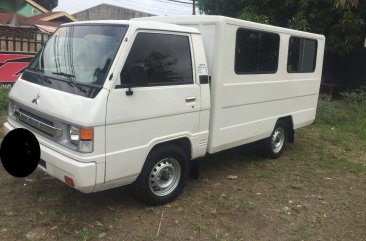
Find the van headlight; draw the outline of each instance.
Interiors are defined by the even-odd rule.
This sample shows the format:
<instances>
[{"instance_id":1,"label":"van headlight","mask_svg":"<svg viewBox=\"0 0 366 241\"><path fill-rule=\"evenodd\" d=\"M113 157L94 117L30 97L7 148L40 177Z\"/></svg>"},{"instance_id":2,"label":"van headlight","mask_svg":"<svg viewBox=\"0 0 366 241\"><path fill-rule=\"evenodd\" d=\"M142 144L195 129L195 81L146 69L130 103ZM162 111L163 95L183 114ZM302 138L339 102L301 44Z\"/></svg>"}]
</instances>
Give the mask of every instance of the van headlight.
<instances>
[{"instance_id":1,"label":"van headlight","mask_svg":"<svg viewBox=\"0 0 366 241\"><path fill-rule=\"evenodd\" d=\"M70 143L77 147L77 151L84 153L91 153L93 150L93 145L94 133L93 128L84 128L72 126L70 126L70 131L69 129L70 137Z\"/></svg>"}]
</instances>

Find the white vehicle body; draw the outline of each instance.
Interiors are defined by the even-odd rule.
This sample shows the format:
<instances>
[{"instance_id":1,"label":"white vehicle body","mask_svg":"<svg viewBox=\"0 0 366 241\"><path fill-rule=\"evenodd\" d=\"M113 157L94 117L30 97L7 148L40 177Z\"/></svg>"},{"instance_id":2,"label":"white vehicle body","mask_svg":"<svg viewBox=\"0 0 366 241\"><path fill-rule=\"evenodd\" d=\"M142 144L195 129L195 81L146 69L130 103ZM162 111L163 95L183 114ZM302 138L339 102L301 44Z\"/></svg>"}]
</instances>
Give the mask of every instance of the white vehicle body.
<instances>
[{"instance_id":1,"label":"white vehicle body","mask_svg":"<svg viewBox=\"0 0 366 241\"><path fill-rule=\"evenodd\" d=\"M85 25L123 25L128 27L114 59L111 63L104 82L97 95L90 98L48 87L47 85L24 80L24 75L16 82L9 95L11 106L8 121L4 124L6 133L15 128L27 128L35 134L41 146L41 159L45 162L39 168L62 181L67 177L73 180L75 188L86 193L94 192L132 183L139 175L151 151L165 143L172 143L182 148L192 160L202 156L262 139L270 137L278 120L285 117L292 130L314 123L322 71L323 56L325 40L324 36L245 21L217 16L200 16L196 17L156 17L124 21L98 21L82 22L63 25L65 27ZM121 85L121 74L137 37L141 34L152 34L182 36L189 40L192 71L192 83L173 85L135 86ZM279 51L270 53L278 57L277 69L272 73L246 74L236 72L236 54L241 56L236 43L238 29L255 30L276 34L279 43ZM311 72L303 73L288 73L288 62L289 42L291 37L310 39L316 42L315 65ZM69 147L71 126L93 129L92 151L84 153ZM56 137L47 136L36 128L44 120L62 133ZM23 113L14 117L15 109ZM33 124L29 122L29 118L37 119Z\"/></svg>"},{"instance_id":2,"label":"white vehicle body","mask_svg":"<svg viewBox=\"0 0 366 241\"><path fill-rule=\"evenodd\" d=\"M315 120L315 117L322 72L323 55L325 40L324 36L320 35L240 20L216 16L199 16L195 18L189 17L159 17L141 18L141 20L149 19L155 21L162 21L196 28L201 32L207 58L208 68L212 77L211 86L211 106L210 129L208 152L212 153L265 138L270 135L277 120L282 117L288 116L292 118L294 130L310 124ZM234 72L236 30L241 28L264 31L279 34L280 38L280 47L278 68L275 74L247 74L239 75ZM291 36L300 37L317 40L318 46L318 51L315 70L309 73L288 73L287 67L289 41Z\"/></svg>"}]
</instances>

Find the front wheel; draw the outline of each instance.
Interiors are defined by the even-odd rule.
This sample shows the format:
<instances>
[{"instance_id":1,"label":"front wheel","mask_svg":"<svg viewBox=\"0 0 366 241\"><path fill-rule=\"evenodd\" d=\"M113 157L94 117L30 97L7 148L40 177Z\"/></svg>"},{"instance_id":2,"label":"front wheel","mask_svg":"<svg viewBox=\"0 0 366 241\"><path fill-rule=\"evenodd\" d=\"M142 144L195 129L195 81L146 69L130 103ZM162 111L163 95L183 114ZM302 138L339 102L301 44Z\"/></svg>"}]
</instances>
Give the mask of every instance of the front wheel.
<instances>
[{"instance_id":1,"label":"front wheel","mask_svg":"<svg viewBox=\"0 0 366 241\"><path fill-rule=\"evenodd\" d=\"M265 140L265 146L266 152L268 156L274 159L280 157L286 147L287 139L288 132L286 123L280 120L276 122L276 124L274 129L270 137Z\"/></svg>"},{"instance_id":2,"label":"front wheel","mask_svg":"<svg viewBox=\"0 0 366 241\"><path fill-rule=\"evenodd\" d=\"M134 184L134 193L137 198L148 205L160 205L174 200L181 192L186 184L188 173L188 160L187 156L181 148L173 145L167 145L154 150L150 153L140 174L140 175Z\"/></svg>"}]
</instances>

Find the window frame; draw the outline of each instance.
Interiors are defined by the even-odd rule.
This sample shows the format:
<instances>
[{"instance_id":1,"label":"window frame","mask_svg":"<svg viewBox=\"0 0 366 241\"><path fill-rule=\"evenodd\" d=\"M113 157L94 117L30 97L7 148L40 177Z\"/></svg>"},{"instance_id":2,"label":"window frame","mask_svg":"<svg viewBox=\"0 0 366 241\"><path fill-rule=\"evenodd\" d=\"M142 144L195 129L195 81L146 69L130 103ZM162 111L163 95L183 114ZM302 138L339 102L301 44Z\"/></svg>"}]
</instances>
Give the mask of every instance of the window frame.
<instances>
[{"instance_id":1,"label":"window frame","mask_svg":"<svg viewBox=\"0 0 366 241\"><path fill-rule=\"evenodd\" d=\"M317 67L317 63L318 49L319 44L318 43L318 39L309 38L305 37L295 36L297 35L291 35L289 38L288 46L287 57L287 62L286 67L287 73L291 74L302 73L314 73ZM301 40L301 39L306 40L315 41L316 44L315 45L314 64L313 69L310 71L289 71L289 63L290 43L292 38L297 38Z\"/></svg>"},{"instance_id":2,"label":"window frame","mask_svg":"<svg viewBox=\"0 0 366 241\"><path fill-rule=\"evenodd\" d=\"M279 64L280 64L279 61L281 45L281 35L278 33L269 31L254 29L239 27L236 32L235 46L234 63L234 70L237 75L251 75L270 74L275 74L278 72ZM238 39L238 35L240 30L256 32L274 35L278 36L278 49L277 60L276 69L273 71L252 72L242 72L237 70L236 62L237 60Z\"/></svg>"},{"instance_id":3,"label":"window frame","mask_svg":"<svg viewBox=\"0 0 366 241\"><path fill-rule=\"evenodd\" d=\"M193 47L192 42L191 35L192 34L183 32L165 31L164 30L158 31L146 29L142 29L140 30L136 30L136 31L133 37L133 41L131 45L128 50L127 55L125 59L120 72L120 77L127 62L129 55L130 54L133 47L136 39L139 34L149 34L170 35L188 37L189 55L191 62L191 66L190 64L191 70L192 80L188 82L187 81L173 82L167 82L149 83L149 82L145 85L137 85L133 83L130 84L122 83L122 79L120 79L120 84L115 87L116 88L141 88L154 87L169 86L173 86L190 85L195 84L195 70L194 68L195 64L195 60L193 57Z\"/></svg>"}]
</instances>

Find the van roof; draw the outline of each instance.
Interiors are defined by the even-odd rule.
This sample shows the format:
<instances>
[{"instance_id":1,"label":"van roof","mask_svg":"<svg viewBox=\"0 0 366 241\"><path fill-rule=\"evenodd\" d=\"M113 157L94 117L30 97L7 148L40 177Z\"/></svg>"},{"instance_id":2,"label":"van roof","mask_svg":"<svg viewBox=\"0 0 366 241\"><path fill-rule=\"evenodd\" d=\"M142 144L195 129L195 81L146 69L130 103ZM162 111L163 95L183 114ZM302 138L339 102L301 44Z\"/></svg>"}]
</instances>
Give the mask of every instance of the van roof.
<instances>
[{"instance_id":1,"label":"van roof","mask_svg":"<svg viewBox=\"0 0 366 241\"><path fill-rule=\"evenodd\" d=\"M175 24L167 23L156 21L149 21L149 19L146 19L143 21L135 19L131 19L133 20L104 20L86 21L82 21L70 23L63 24L60 26L66 26L87 25L99 24L104 25L127 25L133 27L137 29L149 29L160 30L169 31L180 32L189 33L200 34L200 33L196 28L177 25Z\"/></svg>"},{"instance_id":2,"label":"van roof","mask_svg":"<svg viewBox=\"0 0 366 241\"><path fill-rule=\"evenodd\" d=\"M258 23L245 20L237 19L228 17L213 15L196 15L194 16L186 15L184 16L156 16L150 17L136 18L133 20L142 21L155 21L176 24L185 24L189 25L200 24L227 24L241 26L261 30L267 30L275 32L290 34L295 34L297 35L310 37L318 39L325 39L324 35L317 34L286 28L265 24Z\"/></svg>"}]
</instances>

